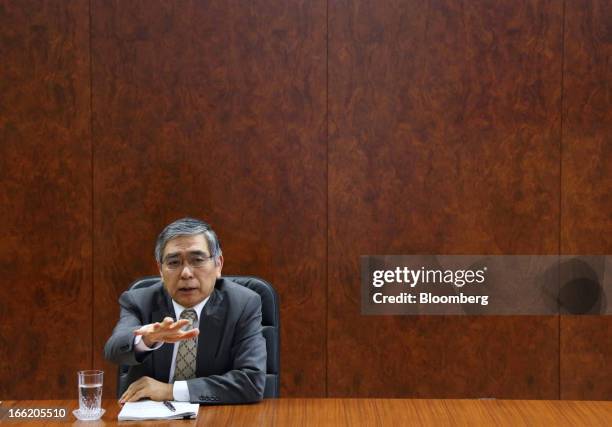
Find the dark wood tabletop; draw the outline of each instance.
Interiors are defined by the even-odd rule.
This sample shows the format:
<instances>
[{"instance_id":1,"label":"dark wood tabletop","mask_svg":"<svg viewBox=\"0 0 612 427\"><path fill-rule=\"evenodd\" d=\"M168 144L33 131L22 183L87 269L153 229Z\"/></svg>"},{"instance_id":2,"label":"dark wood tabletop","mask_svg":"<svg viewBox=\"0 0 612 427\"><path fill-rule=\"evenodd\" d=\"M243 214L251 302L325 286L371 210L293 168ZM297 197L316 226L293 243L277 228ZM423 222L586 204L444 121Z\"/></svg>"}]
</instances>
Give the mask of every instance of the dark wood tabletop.
<instances>
[{"instance_id":1,"label":"dark wood tabletop","mask_svg":"<svg viewBox=\"0 0 612 427\"><path fill-rule=\"evenodd\" d=\"M69 424L91 427L120 425L139 426L243 426L357 426L362 425L403 426L408 425L435 426L439 425L554 426L612 426L612 402L589 401L501 400L382 399L301 398L268 399L260 403L245 405L201 406L196 420L149 421L143 422L126 421L118 423L117 418L120 407L115 400L103 400L103 406L106 412L100 421L84 422L76 420L71 411L77 407L77 400L51 400L5 401L0 404L1 423L38 426L64 425ZM67 415L64 419L42 418L10 418L10 408L15 415L17 408L64 408Z\"/></svg>"}]
</instances>

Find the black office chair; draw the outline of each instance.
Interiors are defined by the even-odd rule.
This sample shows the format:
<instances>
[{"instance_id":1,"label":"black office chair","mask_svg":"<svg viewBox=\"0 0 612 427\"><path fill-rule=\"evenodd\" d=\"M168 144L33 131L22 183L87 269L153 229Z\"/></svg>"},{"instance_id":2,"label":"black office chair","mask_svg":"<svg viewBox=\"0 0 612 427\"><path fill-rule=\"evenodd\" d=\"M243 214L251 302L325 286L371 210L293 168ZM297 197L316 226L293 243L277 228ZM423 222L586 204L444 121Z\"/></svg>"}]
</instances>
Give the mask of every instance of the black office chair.
<instances>
[{"instance_id":1,"label":"black office chair","mask_svg":"<svg viewBox=\"0 0 612 427\"><path fill-rule=\"evenodd\" d=\"M280 395L280 325L279 302L278 295L272 286L264 280L253 276L222 276L225 278L248 288L256 292L260 295L262 304L262 332L266 341L267 359L267 366L266 379L264 393L264 398L278 398ZM128 366L121 365L118 370L117 387L117 396L120 397L121 391L127 388L127 384L124 384L127 379ZM140 279L131 284L129 290L147 287L159 282L160 276L149 276Z\"/></svg>"}]
</instances>

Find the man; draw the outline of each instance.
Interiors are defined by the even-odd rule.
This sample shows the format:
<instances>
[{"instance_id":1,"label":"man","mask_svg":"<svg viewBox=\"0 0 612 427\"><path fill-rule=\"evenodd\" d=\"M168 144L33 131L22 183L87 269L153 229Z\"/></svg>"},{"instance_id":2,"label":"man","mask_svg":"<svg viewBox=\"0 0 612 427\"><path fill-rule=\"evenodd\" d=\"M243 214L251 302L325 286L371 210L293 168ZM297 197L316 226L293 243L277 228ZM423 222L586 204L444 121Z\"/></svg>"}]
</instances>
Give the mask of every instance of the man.
<instances>
[{"instance_id":1,"label":"man","mask_svg":"<svg viewBox=\"0 0 612 427\"><path fill-rule=\"evenodd\" d=\"M120 397L121 403L147 398L158 401L173 400L203 403L242 403L260 401L263 396L266 368L266 348L261 326L261 300L257 293L221 277L223 258L218 238L208 224L192 218L183 218L168 225L158 237L154 253L162 280L150 287L125 291L118 300L121 308L119 321L105 346L105 358L115 363L130 366L128 377L129 386Z\"/></svg>"}]
</instances>

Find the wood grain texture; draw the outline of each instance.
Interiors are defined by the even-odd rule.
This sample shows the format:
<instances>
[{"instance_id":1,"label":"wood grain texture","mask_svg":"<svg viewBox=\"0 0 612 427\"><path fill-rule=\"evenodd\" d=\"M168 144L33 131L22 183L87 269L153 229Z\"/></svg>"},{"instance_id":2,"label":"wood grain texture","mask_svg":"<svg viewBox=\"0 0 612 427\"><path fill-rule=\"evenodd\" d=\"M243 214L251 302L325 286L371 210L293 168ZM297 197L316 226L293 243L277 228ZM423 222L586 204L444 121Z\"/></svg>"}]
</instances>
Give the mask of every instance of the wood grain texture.
<instances>
[{"instance_id":1,"label":"wood grain texture","mask_svg":"<svg viewBox=\"0 0 612 427\"><path fill-rule=\"evenodd\" d=\"M257 404L242 405L201 406L196 420L128 422L130 426L176 426L178 422L183 426L283 426L363 426L378 425L383 426L400 425L423 426L477 425L514 426L518 425L559 426L575 427L580 426L608 426L612 413L612 402L501 400L374 399L292 399L282 398L267 400ZM38 408L45 407L74 409L77 405L76 401L6 401L0 408L0 419L3 412L11 408ZM100 422L94 424L103 424L109 426L126 425L116 421L120 408L116 400L105 400L101 405L107 410ZM70 413L67 420L48 420L44 425L64 425L75 420ZM39 426L42 421L36 420L19 424Z\"/></svg>"},{"instance_id":2,"label":"wood grain texture","mask_svg":"<svg viewBox=\"0 0 612 427\"><path fill-rule=\"evenodd\" d=\"M561 74L562 2L545 1L390 1L332 1L329 12L329 279L328 392L330 396L558 398L558 319L549 317L498 317L494 318L361 316L359 304L359 254L557 254L558 247L560 102Z\"/></svg>"},{"instance_id":3,"label":"wood grain texture","mask_svg":"<svg viewBox=\"0 0 612 427\"><path fill-rule=\"evenodd\" d=\"M562 206L561 249L563 254L612 254L612 134L612 66L612 2L600 0L567 1L565 17L563 130L562 153ZM561 399L612 399L612 317L568 317L561 318Z\"/></svg>"},{"instance_id":4,"label":"wood grain texture","mask_svg":"<svg viewBox=\"0 0 612 427\"><path fill-rule=\"evenodd\" d=\"M95 256L96 348L102 348L118 317L117 297L136 277L156 273L152 255L155 237L167 223L186 215L198 217L210 222L221 238L226 263L224 273L257 275L273 283L281 298L282 395L321 396L324 390L326 223L325 2L159 1L92 1L92 30L95 175ZM108 381L107 393L114 393L114 381ZM105 363L105 369L114 373L115 367ZM102 354L96 354L96 364L101 363Z\"/></svg>"},{"instance_id":5,"label":"wood grain texture","mask_svg":"<svg viewBox=\"0 0 612 427\"><path fill-rule=\"evenodd\" d=\"M88 34L88 1L63 2L65 1L1 1L0 6L0 154L0 273L2 279L0 291L0 397L5 398L29 398L76 397L76 370L90 367L91 360L91 167Z\"/></svg>"}]
</instances>

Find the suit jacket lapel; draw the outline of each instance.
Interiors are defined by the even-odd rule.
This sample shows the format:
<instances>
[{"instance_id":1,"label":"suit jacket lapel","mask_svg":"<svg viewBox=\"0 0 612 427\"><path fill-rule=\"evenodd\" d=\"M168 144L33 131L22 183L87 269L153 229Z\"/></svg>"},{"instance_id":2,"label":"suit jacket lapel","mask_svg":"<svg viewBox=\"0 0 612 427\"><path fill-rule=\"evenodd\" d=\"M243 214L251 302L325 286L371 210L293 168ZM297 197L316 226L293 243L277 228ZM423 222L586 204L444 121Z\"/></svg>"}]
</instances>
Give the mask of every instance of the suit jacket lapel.
<instances>
[{"instance_id":1,"label":"suit jacket lapel","mask_svg":"<svg viewBox=\"0 0 612 427\"><path fill-rule=\"evenodd\" d=\"M196 370L196 376L199 377L209 375L213 366L214 359L217 357L218 352L224 332L224 326L227 310L227 305L222 293L215 287L209 300L202 311L201 317L199 321L199 325L200 333L198 337L198 344Z\"/></svg>"},{"instance_id":2,"label":"suit jacket lapel","mask_svg":"<svg viewBox=\"0 0 612 427\"><path fill-rule=\"evenodd\" d=\"M157 350L153 352L153 360L155 376L159 381L169 382L170 367L172 359L174 344L172 343L165 343ZM152 313L152 322L161 322L166 317L171 317L176 320L174 308L169 295L163 287L162 291L157 300L157 307Z\"/></svg>"}]
</instances>

